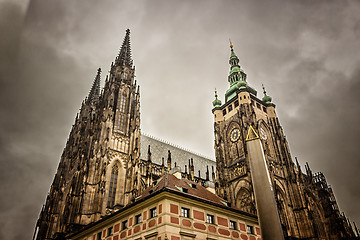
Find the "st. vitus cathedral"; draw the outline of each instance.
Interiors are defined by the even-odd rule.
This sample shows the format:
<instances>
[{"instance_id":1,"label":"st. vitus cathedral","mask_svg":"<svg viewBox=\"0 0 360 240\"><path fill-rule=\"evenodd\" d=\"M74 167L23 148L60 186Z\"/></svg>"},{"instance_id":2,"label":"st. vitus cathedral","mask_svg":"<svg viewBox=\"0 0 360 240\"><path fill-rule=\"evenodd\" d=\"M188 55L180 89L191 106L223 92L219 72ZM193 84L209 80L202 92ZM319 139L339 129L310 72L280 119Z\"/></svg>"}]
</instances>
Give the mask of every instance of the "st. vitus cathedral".
<instances>
[{"instance_id":1,"label":"st. vitus cathedral","mask_svg":"<svg viewBox=\"0 0 360 240\"><path fill-rule=\"evenodd\" d=\"M76 118L65 147L55 176L45 203L38 219L34 235L35 239L64 239L66 234L75 232L84 226L93 223L135 201L140 194L156 180L172 168L181 168L183 177L204 185L215 185L216 194L243 211L257 215L251 179L251 171L245 141L249 127L253 126L262 141L282 227L285 239L356 239L356 234L347 218L339 210L332 189L328 186L323 173L313 173L307 163L304 173L297 161L293 162L287 142L275 111L275 105L265 91L263 99L257 98L257 91L248 85L246 74L241 68L231 43L230 70L228 78L231 87L226 91L224 105L217 97L217 92L213 104L216 162L140 132L140 94L139 87L134 79L135 74L130 47L130 31L127 29L119 54L111 65L110 72L106 77L104 89L100 92L100 82L101 68L98 71L89 94L83 102L79 113Z\"/></svg>"}]
</instances>

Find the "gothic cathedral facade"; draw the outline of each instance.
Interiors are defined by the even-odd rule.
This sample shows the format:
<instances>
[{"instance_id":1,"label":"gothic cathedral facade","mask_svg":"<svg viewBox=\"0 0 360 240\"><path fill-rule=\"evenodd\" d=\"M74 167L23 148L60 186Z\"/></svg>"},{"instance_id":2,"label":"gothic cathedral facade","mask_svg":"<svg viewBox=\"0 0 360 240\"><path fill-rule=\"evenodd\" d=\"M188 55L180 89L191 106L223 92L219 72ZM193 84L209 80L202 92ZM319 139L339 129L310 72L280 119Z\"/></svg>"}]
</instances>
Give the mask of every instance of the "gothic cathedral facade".
<instances>
[{"instance_id":1,"label":"gothic cathedral facade","mask_svg":"<svg viewBox=\"0 0 360 240\"><path fill-rule=\"evenodd\" d=\"M223 105L215 92L215 99L213 103L215 146L217 173L216 193L244 211L256 214L256 209L251 178L251 171L247 152L246 141L250 126L254 127L262 142L266 158L283 232L286 239L347 239L353 233L344 216L340 214L333 192L326 182L324 175L320 173L313 174L307 164L305 173L303 173L297 160L295 165L291 157L289 147L275 110L275 105L263 86L263 99L257 98L257 91L248 85L246 73L241 69L238 58L231 43L230 70L228 80L230 87L225 94L225 101Z\"/></svg>"},{"instance_id":2,"label":"gothic cathedral facade","mask_svg":"<svg viewBox=\"0 0 360 240\"><path fill-rule=\"evenodd\" d=\"M130 48L130 32L128 29L119 54L111 66L109 77L105 80L104 91L100 94L100 77L101 69L98 69L93 85L88 96L82 104L80 112L76 118L60 160L59 166L48 196L41 212L38 224L39 230L37 239L46 239L53 238L60 233L73 231L84 225L97 221L102 216L119 209L133 199L138 190L137 168L140 155L139 147L140 143L140 100L139 88L134 81L134 70Z\"/></svg>"},{"instance_id":3,"label":"gothic cathedral facade","mask_svg":"<svg viewBox=\"0 0 360 240\"><path fill-rule=\"evenodd\" d=\"M133 202L148 187L173 167L183 167L182 176L203 185L211 183L215 185L217 195L225 199L233 205L245 212L256 215L256 210L245 141L247 130L251 124L261 137L274 191L283 231L286 239L344 239L355 236L344 215L340 214L335 198L322 173L313 174L307 164L304 174L298 163L294 164L291 157L289 148L275 111L275 105L265 91L262 99L257 98L257 91L248 85L245 72L240 68L239 61L231 44L230 71L228 79L231 88L226 92L224 105L217 97L213 103L216 163L210 160L163 143L140 133L140 94L139 87L134 79L135 74L130 47L130 31L127 29L119 54L111 65L110 72L106 78L104 88L100 91L100 82L101 68L97 73L88 97L84 101L73 125L52 184L36 225L34 236L37 240L46 239L64 239L66 234L75 232L84 226L93 223ZM177 164L172 161L178 151ZM200 171L205 172L205 176L201 176Z\"/></svg>"}]
</instances>

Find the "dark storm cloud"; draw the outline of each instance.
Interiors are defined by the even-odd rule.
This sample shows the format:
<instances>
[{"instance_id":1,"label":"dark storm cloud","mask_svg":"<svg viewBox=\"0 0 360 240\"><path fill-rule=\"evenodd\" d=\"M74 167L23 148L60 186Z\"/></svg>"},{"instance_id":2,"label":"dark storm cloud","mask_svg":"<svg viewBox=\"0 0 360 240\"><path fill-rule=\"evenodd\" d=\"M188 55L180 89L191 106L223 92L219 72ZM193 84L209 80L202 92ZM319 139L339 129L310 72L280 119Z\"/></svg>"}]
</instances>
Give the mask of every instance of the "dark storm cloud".
<instances>
[{"instance_id":1,"label":"dark storm cloud","mask_svg":"<svg viewBox=\"0 0 360 240\"><path fill-rule=\"evenodd\" d=\"M246 1L57 1L36 0L31 2L27 15L21 43L21 57L18 63L16 58L25 7L18 2L5 2L0 5L0 30L2 34L0 39L1 99L0 175L2 196L0 200L0 239L27 239L31 237L38 214L52 180L65 142L79 106L89 90L98 66L103 68L102 82L118 50L126 28L130 28L133 56L136 67L136 77L141 87L141 127L143 131L208 156L213 156L213 136L211 106L215 86L222 97L228 86L227 80L229 51L228 38L232 39L241 64L248 76L249 84L259 90L258 96L262 97L260 85L264 83L277 106L277 111L294 156L298 156L301 163L309 162L314 171L323 171L334 190L341 209L353 220L360 222L358 183L359 160L358 147L360 111L358 106L360 65L359 43L360 31L360 4L355 1L267 1L260 2ZM17 231L19 223L24 230Z\"/></svg>"},{"instance_id":2,"label":"dark storm cloud","mask_svg":"<svg viewBox=\"0 0 360 240\"><path fill-rule=\"evenodd\" d=\"M287 123L285 129L291 129L291 135L289 138L293 151L298 155L301 162L309 161L311 166L314 171L321 171L325 173L329 184L333 186L341 210L346 212L348 216L357 220L360 207L352 201L359 201L360 197L358 189L359 180L358 173L360 166L360 155L358 151L359 142L358 137L360 133L359 122L360 110L358 106L359 101L358 97L360 93L360 66L348 77L336 71L325 71L321 63L313 63L306 62L295 67L289 74L293 76L297 75L291 72L303 70L309 73L293 78L295 83L292 89L301 89L301 94L294 93L292 96L298 96L296 100L298 102L295 106L297 114L286 119Z\"/></svg>"}]
</instances>

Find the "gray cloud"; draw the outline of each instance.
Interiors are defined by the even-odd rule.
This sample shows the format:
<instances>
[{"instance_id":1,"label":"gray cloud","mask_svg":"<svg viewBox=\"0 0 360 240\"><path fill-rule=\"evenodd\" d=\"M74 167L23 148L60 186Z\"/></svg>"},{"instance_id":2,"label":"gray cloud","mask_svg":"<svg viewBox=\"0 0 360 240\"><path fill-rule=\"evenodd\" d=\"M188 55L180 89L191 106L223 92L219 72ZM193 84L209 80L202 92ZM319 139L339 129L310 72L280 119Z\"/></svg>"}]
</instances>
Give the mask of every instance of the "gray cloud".
<instances>
[{"instance_id":1,"label":"gray cloud","mask_svg":"<svg viewBox=\"0 0 360 240\"><path fill-rule=\"evenodd\" d=\"M227 80L229 51L228 38L232 39L241 64L248 76L249 84L258 89L261 97L261 83L264 83L277 106L277 111L294 156L298 156L302 164L307 160L315 171L323 171L334 190L341 209L353 220L360 223L359 195L358 190L359 178L357 173L360 169L358 147L360 113L358 106L360 67L359 41L360 33L359 3L355 1L262 1L178 1L56 1L32 0L26 15L24 29L22 23L26 1L3 1L0 6L0 30L3 34L0 40L1 131L0 144L0 187L2 194L0 201L0 239L27 239L31 237L38 214L54 175L65 142L79 106L89 90L98 66L106 73L121 44L126 28L130 28L133 54L138 82L141 86L141 118L143 131L211 157L213 156L213 132L211 106L215 86L222 97L228 86ZM21 52L20 60L16 58L19 48ZM18 231L19 223L24 230Z\"/></svg>"}]
</instances>

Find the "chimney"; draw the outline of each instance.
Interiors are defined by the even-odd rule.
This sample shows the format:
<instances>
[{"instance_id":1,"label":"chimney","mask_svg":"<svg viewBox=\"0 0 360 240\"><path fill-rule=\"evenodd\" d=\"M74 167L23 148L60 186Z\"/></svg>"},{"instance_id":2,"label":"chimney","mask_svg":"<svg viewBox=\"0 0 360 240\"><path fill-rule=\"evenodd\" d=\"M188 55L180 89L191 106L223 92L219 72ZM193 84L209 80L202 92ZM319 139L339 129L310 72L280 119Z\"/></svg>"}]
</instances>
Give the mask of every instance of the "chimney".
<instances>
[{"instance_id":1,"label":"chimney","mask_svg":"<svg viewBox=\"0 0 360 240\"><path fill-rule=\"evenodd\" d=\"M175 166L172 170L171 168L170 174L173 174L176 178L181 179L182 179L181 169L180 167L175 165Z\"/></svg>"},{"instance_id":2,"label":"chimney","mask_svg":"<svg viewBox=\"0 0 360 240\"><path fill-rule=\"evenodd\" d=\"M214 183L210 181L206 181L205 184L205 188L209 191L214 194L216 194L215 191L215 187Z\"/></svg>"}]
</instances>

